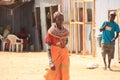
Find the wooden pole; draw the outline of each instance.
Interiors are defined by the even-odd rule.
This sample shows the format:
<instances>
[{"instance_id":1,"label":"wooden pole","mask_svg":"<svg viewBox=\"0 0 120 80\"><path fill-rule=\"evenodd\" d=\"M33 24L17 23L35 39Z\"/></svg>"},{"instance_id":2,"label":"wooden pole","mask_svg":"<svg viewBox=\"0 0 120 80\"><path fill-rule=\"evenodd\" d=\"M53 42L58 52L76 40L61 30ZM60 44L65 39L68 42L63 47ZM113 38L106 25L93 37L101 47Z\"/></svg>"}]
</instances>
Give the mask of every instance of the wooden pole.
<instances>
[{"instance_id":1,"label":"wooden pole","mask_svg":"<svg viewBox=\"0 0 120 80\"><path fill-rule=\"evenodd\" d=\"M50 11L51 23L53 23L52 11L52 5L51 0L50 0L49 5L50 3Z\"/></svg>"},{"instance_id":2,"label":"wooden pole","mask_svg":"<svg viewBox=\"0 0 120 80\"><path fill-rule=\"evenodd\" d=\"M97 56L95 54L96 51L95 42L96 44L95 39L95 0L93 0L92 4L93 2L92 13L92 35L91 33L92 37L92 53L93 57Z\"/></svg>"},{"instance_id":3,"label":"wooden pole","mask_svg":"<svg viewBox=\"0 0 120 80\"><path fill-rule=\"evenodd\" d=\"M85 26L86 28L85 21L85 15L86 13L85 12L86 8L85 1L83 1L83 49L82 54L85 55L86 53L86 29Z\"/></svg>"},{"instance_id":4,"label":"wooden pole","mask_svg":"<svg viewBox=\"0 0 120 80\"><path fill-rule=\"evenodd\" d=\"M72 15L71 17L72 13L71 4L71 0L68 0L69 5L68 6L69 10L68 8L69 12L68 10L69 14L69 19L70 31L70 43L69 41L70 47L70 54L72 54L72 45L73 41L72 34L72 23L71 25Z\"/></svg>"},{"instance_id":5,"label":"wooden pole","mask_svg":"<svg viewBox=\"0 0 120 80\"><path fill-rule=\"evenodd\" d=\"M78 35L77 37L78 33L77 28L77 24L74 24L74 31L75 43L75 49L77 55L78 53ZM74 2L75 7L74 8L74 13L75 23L77 20L77 4L78 3Z\"/></svg>"},{"instance_id":6,"label":"wooden pole","mask_svg":"<svg viewBox=\"0 0 120 80\"><path fill-rule=\"evenodd\" d=\"M60 0L60 10L62 13L62 0Z\"/></svg>"}]
</instances>

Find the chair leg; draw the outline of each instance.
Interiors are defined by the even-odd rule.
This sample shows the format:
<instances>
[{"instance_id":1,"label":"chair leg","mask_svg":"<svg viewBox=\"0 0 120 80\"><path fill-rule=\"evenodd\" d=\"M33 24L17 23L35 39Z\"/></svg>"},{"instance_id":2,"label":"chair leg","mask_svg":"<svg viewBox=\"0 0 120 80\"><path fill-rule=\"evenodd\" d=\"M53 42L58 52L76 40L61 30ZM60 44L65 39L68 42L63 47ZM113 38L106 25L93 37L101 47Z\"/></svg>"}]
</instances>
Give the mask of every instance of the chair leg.
<instances>
[{"instance_id":1,"label":"chair leg","mask_svg":"<svg viewBox=\"0 0 120 80\"><path fill-rule=\"evenodd\" d=\"M18 52L20 50L21 53L23 50L23 45L21 44L16 44L16 52Z\"/></svg>"},{"instance_id":2,"label":"chair leg","mask_svg":"<svg viewBox=\"0 0 120 80\"><path fill-rule=\"evenodd\" d=\"M15 49L15 45L13 43L12 47L12 51L13 53Z\"/></svg>"},{"instance_id":3,"label":"chair leg","mask_svg":"<svg viewBox=\"0 0 120 80\"><path fill-rule=\"evenodd\" d=\"M23 50L23 45L21 43L21 53Z\"/></svg>"},{"instance_id":4,"label":"chair leg","mask_svg":"<svg viewBox=\"0 0 120 80\"><path fill-rule=\"evenodd\" d=\"M12 45L10 43L9 47L9 51L11 51Z\"/></svg>"},{"instance_id":5,"label":"chair leg","mask_svg":"<svg viewBox=\"0 0 120 80\"><path fill-rule=\"evenodd\" d=\"M16 44L16 52L18 52L19 46L20 45Z\"/></svg>"},{"instance_id":6,"label":"chair leg","mask_svg":"<svg viewBox=\"0 0 120 80\"><path fill-rule=\"evenodd\" d=\"M2 42L2 51L6 50L5 49L5 42Z\"/></svg>"}]
</instances>

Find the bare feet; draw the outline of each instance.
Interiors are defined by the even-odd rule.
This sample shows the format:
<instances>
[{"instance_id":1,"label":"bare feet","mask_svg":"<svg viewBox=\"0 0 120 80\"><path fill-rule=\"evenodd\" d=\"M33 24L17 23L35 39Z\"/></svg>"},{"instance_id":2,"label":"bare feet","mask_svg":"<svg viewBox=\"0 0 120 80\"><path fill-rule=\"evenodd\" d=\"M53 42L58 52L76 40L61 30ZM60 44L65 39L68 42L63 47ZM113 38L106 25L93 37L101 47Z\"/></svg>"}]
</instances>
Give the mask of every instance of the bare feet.
<instances>
[{"instance_id":1,"label":"bare feet","mask_svg":"<svg viewBox=\"0 0 120 80\"><path fill-rule=\"evenodd\" d=\"M105 70L107 70L107 66L106 66L102 68ZM112 71L112 70L108 65L108 70Z\"/></svg>"},{"instance_id":2,"label":"bare feet","mask_svg":"<svg viewBox=\"0 0 120 80\"><path fill-rule=\"evenodd\" d=\"M102 69L106 70L107 68L107 66L106 66Z\"/></svg>"},{"instance_id":3,"label":"bare feet","mask_svg":"<svg viewBox=\"0 0 120 80\"><path fill-rule=\"evenodd\" d=\"M111 72L112 70L109 65L108 68Z\"/></svg>"}]
</instances>

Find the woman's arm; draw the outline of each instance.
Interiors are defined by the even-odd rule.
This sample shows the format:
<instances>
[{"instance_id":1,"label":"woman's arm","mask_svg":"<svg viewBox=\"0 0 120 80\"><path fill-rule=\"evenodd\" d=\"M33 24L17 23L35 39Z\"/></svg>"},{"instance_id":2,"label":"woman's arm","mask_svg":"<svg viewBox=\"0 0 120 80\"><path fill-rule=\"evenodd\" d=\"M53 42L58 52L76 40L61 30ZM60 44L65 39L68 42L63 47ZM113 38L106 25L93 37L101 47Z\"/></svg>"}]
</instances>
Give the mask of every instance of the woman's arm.
<instances>
[{"instance_id":1,"label":"woman's arm","mask_svg":"<svg viewBox=\"0 0 120 80\"><path fill-rule=\"evenodd\" d=\"M51 43L48 43L48 57L50 66L52 70L55 70L55 66L52 60L51 47Z\"/></svg>"}]
</instances>

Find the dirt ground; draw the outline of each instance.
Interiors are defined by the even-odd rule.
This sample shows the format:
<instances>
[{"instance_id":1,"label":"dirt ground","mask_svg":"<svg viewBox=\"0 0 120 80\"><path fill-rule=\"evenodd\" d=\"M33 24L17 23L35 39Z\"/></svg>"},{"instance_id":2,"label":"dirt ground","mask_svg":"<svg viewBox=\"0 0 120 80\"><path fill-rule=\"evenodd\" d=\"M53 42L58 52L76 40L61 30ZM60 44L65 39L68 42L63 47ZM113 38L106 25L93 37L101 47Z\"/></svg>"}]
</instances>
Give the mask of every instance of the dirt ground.
<instances>
[{"instance_id":1,"label":"dirt ground","mask_svg":"<svg viewBox=\"0 0 120 80\"><path fill-rule=\"evenodd\" d=\"M7 52L0 52L0 80L44 80L44 78L43 77L46 71L46 68L48 68L48 62L47 53L45 52L27 52L23 53ZM120 80L120 64L112 62L111 66L113 70L114 71L107 70L103 70L102 65L103 67L102 61L96 60L98 59L91 57L93 56L85 56L72 54L71 56L70 54L70 80ZM93 69L87 69L88 64L97 64L98 66L97 68Z\"/></svg>"}]
</instances>

